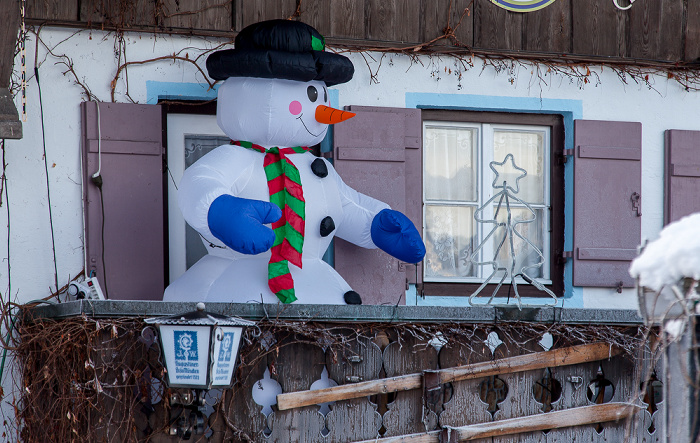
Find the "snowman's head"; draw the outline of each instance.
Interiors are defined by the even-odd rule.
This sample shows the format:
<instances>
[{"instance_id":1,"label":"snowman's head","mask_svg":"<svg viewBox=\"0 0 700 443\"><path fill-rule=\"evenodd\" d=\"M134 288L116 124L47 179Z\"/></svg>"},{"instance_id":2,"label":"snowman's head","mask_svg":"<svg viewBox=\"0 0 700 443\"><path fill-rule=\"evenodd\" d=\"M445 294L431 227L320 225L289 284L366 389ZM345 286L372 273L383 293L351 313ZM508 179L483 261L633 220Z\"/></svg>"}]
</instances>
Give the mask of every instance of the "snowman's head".
<instances>
[{"instance_id":1,"label":"snowman's head","mask_svg":"<svg viewBox=\"0 0 700 443\"><path fill-rule=\"evenodd\" d=\"M295 146L311 146L321 142L325 136L329 124L319 122L316 117L317 107L322 106L329 106L329 96L326 85L323 81L313 80L308 82L289 80L246 77L230 77L218 88L217 123L227 136L234 140L245 140L265 147L280 146L288 147Z\"/></svg>"}]
</instances>

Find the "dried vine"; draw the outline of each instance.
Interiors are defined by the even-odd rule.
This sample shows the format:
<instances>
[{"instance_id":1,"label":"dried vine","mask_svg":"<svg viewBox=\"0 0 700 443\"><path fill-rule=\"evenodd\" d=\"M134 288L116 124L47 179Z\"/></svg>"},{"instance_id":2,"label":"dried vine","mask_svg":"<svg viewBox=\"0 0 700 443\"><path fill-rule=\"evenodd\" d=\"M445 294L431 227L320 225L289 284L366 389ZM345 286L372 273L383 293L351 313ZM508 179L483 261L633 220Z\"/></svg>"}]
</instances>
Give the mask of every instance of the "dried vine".
<instances>
[{"instance_id":1,"label":"dried vine","mask_svg":"<svg viewBox=\"0 0 700 443\"><path fill-rule=\"evenodd\" d=\"M607 58L575 55L491 50L474 48L462 42L456 34L466 16L471 14L472 1L460 13L457 23L453 24L450 19L454 6L452 0L449 4L446 24L441 31L441 35L425 42L398 46L385 45L374 46L366 42L351 42L329 38L329 49L338 52L352 52L361 54L370 74L370 83L377 83L382 61L387 55L401 55L409 57L412 63L425 64L422 55L429 58L431 65L445 58L452 60L440 69L431 69L431 76L439 81L444 74L457 76L459 90L463 73L474 66L475 58L483 61L482 70L491 67L498 73L506 73L508 82L513 83L517 80L518 67L530 72L534 81L546 86L554 74L576 83L581 88L588 84L601 84L599 73L593 68L610 69L615 73L623 84L636 83L655 90L655 76L675 81L687 91L700 91L700 67L697 63L667 62L648 60L617 60L611 61ZM213 50L198 49L201 53L193 59L178 53L141 60L126 61L123 33L133 29L148 30L156 35L169 33L175 30L164 26L164 20L182 16L196 17L210 10L233 6L232 0L206 5L198 9L169 11L162 0L155 2L152 9L139 10L133 2L121 0L114 14L106 15L101 9L99 2L88 2L87 8L92 16L100 19L99 28L113 31L115 36L115 50L118 61L116 71L110 86L110 98L114 103L117 81L130 65L145 64L167 60L192 64L211 88L212 84L199 62L200 58ZM83 90L83 94L88 101L97 99L75 71L73 62L69 56L55 52L56 45L51 49L42 42L48 53L66 67L63 75L70 75ZM297 0L293 13L287 19L304 19L303 0ZM142 21L145 13L152 14L152 26L134 26ZM374 69L369 60L377 61L372 53L381 53L378 64ZM233 40L230 35L228 39L216 48L230 44ZM127 80L125 96L133 102L129 94ZM87 21L88 28L93 28L93 21ZM34 32L39 40L40 27ZM18 88L13 83L13 92Z\"/></svg>"},{"instance_id":2,"label":"dried vine","mask_svg":"<svg viewBox=\"0 0 700 443\"><path fill-rule=\"evenodd\" d=\"M103 319L84 317L59 320L33 318L30 308L22 307L23 317L12 342L21 379L17 381L16 412L23 425L16 432L23 441L146 441L169 432L171 411L168 400L170 392L161 381L165 376L160 351L151 329L140 319ZM546 331L554 337L553 348L602 341L622 348L625 358L633 360L644 354L647 359L652 351L649 347L648 328L636 327L518 323L484 324L339 324L267 319L247 330L242 346L235 386L218 402L207 426L243 441L255 441L247 430L229 419L228 412L241 405L236 392L252 389L262 366L270 368L274 377L274 361L284 347L306 345L325 349L331 361L345 361L353 352L349 345L356 340L368 340L383 348L393 341L405 347L408 336L425 348L438 336L443 347L459 347L467 359L473 353L482 353L488 333L495 330L513 353L532 352L533 347Z\"/></svg>"}]
</instances>

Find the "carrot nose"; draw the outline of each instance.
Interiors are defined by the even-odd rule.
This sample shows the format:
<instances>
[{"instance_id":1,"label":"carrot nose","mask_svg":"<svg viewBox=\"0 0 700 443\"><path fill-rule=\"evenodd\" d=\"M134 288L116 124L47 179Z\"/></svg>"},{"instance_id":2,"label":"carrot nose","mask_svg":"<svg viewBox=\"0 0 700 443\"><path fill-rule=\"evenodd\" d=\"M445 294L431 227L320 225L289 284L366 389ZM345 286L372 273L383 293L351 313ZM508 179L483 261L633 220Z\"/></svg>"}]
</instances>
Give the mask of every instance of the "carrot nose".
<instances>
[{"instance_id":1,"label":"carrot nose","mask_svg":"<svg viewBox=\"0 0 700 443\"><path fill-rule=\"evenodd\" d=\"M315 117L318 122L328 124L333 124L341 122L349 119L355 116L356 114L352 112L340 110L323 105L318 105L315 112Z\"/></svg>"}]
</instances>

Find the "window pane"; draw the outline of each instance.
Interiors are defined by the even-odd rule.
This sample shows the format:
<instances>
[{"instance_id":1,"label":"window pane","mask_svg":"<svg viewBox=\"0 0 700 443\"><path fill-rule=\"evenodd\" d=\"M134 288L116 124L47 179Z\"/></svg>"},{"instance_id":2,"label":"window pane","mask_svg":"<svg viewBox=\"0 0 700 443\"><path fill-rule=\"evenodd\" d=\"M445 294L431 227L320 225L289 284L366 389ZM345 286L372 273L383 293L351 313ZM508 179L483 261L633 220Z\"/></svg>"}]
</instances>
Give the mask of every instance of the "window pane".
<instances>
[{"instance_id":1,"label":"window pane","mask_svg":"<svg viewBox=\"0 0 700 443\"><path fill-rule=\"evenodd\" d=\"M543 131L505 130L494 130L494 161L502 162L509 153L513 155L514 162L517 166L526 170L527 176L518 181L520 190L516 196L527 203L544 204L544 143L545 139ZM509 161L501 167L504 171L510 185L515 188L515 180L522 172L513 168L512 163Z\"/></svg>"},{"instance_id":2,"label":"window pane","mask_svg":"<svg viewBox=\"0 0 700 443\"><path fill-rule=\"evenodd\" d=\"M474 207L426 205L425 220L426 227L425 242L427 251L425 259L425 278L466 277L474 276L473 266L469 259L473 251L475 231L473 219Z\"/></svg>"},{"instance_id":3,"label":"window pane","mask_svg":"<svg viewBox=\"0 0 700 443\"><path fill-rule=\"evenodd\" d=\"M532 246L513 233L513 247L515 254L515 263L514 274L520 273L523 267L534 265L542 259ZM541 251L543 251L543 209L534 209L536 220L530 223L522 223L515 225L515 229L521 236L526 238ZM499 226L491 238L494 254L502 241L505 241L498 252L496 261L498 265L510 269L510 238L504 238L506 231L505 226ZM511 225L517 220L528 220L533 217L529 210L522 208L511 208ZM528 269L524 272L532 278L544 278L543 266ZM495 219L500 223L507 223L507 211L504 203ZM490 273L491 269L484 268L484 272ZM494 225L485 224L486 229ZM484 257L483 262L491 258ZM488 231L483 234L488 235ZM499 277L503 274L498 273Z\"/></svg>"},{"instance_id":4,"label":"window pane","mask_svg":"<svg viewBox=\"0 0 700 443\"><path fill-rule=\"evenodd\" d=\"M185 167L188 167L212 150L222 145L230 143L230 138L222 136L198 135L193 135L187 134L185 138L184 146ZM186 225L186 268L188 269L196 263L200 259L208 253L198 232L188 225Z\"/></svg>"},{"instance_id":5,"label":"window pane","mask_svg":"<svg viewBox=\"0 0 700 443\"><path fill-rule=\"evenodd\" d=\"M425 175L424 179L425 195L427 200L467 201L472 202L476 200L476 175L475 170L477 129L470 128L426 126L424 145L425 155Z\"/></svg>"},{"instance_id":6,"label":"window pane","mask_svg":"<svg viewBox=\"0 0 700 443\"><path fill-rule=\"evenodd\" d=\"M230 138L223 136L199 135L187 134L185 137L185 150L184 154L185 158L185 168L190 166L210 151L222 145L229 144L230 142Z\"/></svg>"}]
</instances>

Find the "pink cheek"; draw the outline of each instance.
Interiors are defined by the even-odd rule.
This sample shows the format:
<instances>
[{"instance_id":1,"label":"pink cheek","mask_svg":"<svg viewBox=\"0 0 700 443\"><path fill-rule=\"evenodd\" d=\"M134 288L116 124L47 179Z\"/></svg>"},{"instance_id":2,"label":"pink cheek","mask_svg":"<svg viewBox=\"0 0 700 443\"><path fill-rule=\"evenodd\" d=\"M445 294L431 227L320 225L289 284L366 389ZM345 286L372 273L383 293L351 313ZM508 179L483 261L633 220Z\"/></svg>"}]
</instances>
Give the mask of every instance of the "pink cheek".
<instances>
[{"instance_id":1,"label":"pink cheek","mask_svg":"<svg viewBox=\"0 0 700 443\"><path fill-rule=\"evenodd\" d=\"M289 110L291 114L296 115L300 114L302 111L302 106L300 102L298 101L292 101L289 106Z\"/></svg>"}]
</instances>

